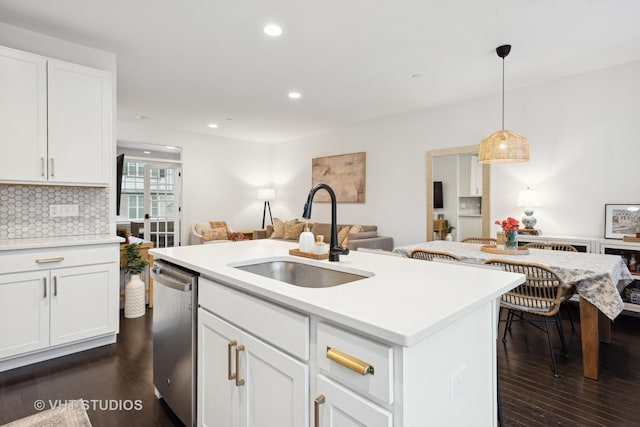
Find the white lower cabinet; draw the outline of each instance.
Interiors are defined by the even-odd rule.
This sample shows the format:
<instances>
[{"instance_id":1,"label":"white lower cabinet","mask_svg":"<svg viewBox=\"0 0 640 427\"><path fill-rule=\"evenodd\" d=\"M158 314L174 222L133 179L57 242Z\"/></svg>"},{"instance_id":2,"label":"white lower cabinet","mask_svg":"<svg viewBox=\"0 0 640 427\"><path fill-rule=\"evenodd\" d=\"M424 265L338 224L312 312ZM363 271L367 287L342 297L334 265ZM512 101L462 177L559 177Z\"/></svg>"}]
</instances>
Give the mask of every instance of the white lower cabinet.
<instances>
[{"instance_id":1,"label":"white lower cabinet","mask_svg":"<svg viewBox=\"0 0 640 427\"><path fill-rule=\"evenodd\" d=\"M107 265L88 266L62 269L50 272L50 285L54 288L50 293L50 345L59 345L117 331L117 317L112 314L118 313L118 300L114 301L114 296L112 283L119 277L118 270L112 265Z\"/></svg>"},{"instance_id":2,"label":"white lower cabinet","mask_svg":"<svg viewBox=\"0 0 640 427\"><path fill-rule=\"evenodd\" d=\"M308 425L308 413L309 379L308 366L202 309L198 310L198 425L228 427L253 426L303 427Z\"/></svg>"},{"instance_id":3,"label":"white lower cabinet","mask_svg":"<svg viewBox=\"0 0 640 427\"><path fill-rule=\"evenodd\" d=\"M22 251L0 254L2 265L0 271L0 371L114 342L119 320L119 275L118 250L115 244L110 246L87 248L65 248L46 250Z\"/></svg>"},{"instance_id":4,"label":"white lower cabinet","mask_svg":"<svg viewBox=\"0 0 640 427\"><path fill-rule=\"evenodd\" d=\"M321 375L318 374L316 388L317 394L314 400L314 427L355 427L359 426L378 427L393 427L393 418L390 412L370 402L359 395Z\"/></svg>"},{"instance_id":5,"label":"white lower cabinet","mask_svg":"<svg viewBox=\"0 0 640 427\"><path fill-rule=\"evenodd\" d=\"M466 312L447 324L435 329L422 339L407 347L388 343L337 322L296 311L201 277L199 281L198 358L198 425L213 427L275 426L282 427L408 427L428 425L496 425L496 301L491 301Z\"/></svg>"},{"instance_id":6,"label":"white lower cabinet","mask_svg":"<svg viewBox=\"0 0 640 427\"><path fill-rule=\"evenodd\" d=\"M49 291L48 275L41 272L27 272L0 276L0 338L0 359L49 347Z\"/></svg>"}]
</instances>

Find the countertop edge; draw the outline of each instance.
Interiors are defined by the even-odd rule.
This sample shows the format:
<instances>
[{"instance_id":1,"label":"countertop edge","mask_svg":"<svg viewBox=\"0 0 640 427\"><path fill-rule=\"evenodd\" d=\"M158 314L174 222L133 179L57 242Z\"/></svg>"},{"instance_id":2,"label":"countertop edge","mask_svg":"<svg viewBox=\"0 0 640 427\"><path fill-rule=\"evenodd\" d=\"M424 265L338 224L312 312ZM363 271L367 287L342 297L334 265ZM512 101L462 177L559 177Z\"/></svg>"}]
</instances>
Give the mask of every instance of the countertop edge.
<instances>
[{"instance_id":1,"label":"countertop edge","mask_svg":"<svg viewBox=\"0 0 640 427\"><path fill-rule=\"evenodd\" d=\"M114 244L124 242L123 238L113 235L84 235L82 236L65 236L41 238L14 239L0 240L0 252L5 251L33 249L73 246L79 246L105 244L113 243Z\"/></svg>"}]
</instances>

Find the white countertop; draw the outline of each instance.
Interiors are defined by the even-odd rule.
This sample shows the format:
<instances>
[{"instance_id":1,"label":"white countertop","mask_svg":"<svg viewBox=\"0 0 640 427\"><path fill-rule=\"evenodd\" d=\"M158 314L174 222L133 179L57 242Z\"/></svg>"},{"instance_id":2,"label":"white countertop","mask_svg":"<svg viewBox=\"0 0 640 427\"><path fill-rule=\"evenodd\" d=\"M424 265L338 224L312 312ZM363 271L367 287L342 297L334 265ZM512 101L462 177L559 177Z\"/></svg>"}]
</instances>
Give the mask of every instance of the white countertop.
<instances>
[{"instance_id":1,"label":"white countertop","mask_svg":"<svg viewBox=\"0 0 640 427\"><path fill-rule=\"evenodd\" d=\"M27 249L34 249L50 247L77 246L110 243L119 243L124 241L124 239L115 235L102 234L100 235L66 236L52 237L35 238L17 239L12 239L0 240L0 251Z\"/></svg>"},{"instance_id":2,"label":"white countertop","mask_svg":"<svg viewBox=\"0 0 640 427\"><path fill-rule=\"evenodd\" d=\"M153 256L184 266L214 280L288 307L337 322L383 340L404 346L410 346L523 282L525 276L475 266L423 261L379 254L351 251L349 255L340 255L340 262L318 261L289 255L288 250L298 246L293 243L264 239L149 250ZM317 289L299 287L230 267L229 264L245 264L252 260L284 257L300 262L354 273L365 272L373 273L372 277L333 287Z\"/></svg>"}]
</instances>

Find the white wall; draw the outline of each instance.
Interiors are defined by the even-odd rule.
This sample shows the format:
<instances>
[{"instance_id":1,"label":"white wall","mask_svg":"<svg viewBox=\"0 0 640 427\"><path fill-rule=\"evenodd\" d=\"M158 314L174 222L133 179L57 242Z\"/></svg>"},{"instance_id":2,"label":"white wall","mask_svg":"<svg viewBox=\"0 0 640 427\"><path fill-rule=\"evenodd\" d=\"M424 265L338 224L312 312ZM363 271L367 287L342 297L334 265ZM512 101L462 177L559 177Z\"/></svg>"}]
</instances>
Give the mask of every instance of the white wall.
<instances>
[{"instance_id":1,"label":"white wall","mask_svg":"<svg viewBox=\"0 0 640 427\"><path fill-rule=\"evenodd\" d=\"M271 160L272 146L268 145L206 136L163 129L150 120L142 123L118 122L118 140L141 142L155 144L176 146L182 148L183 179L183 213L182 242L187 245L191 225L195 222L223 220L234 230L252 230L261 228L263 202L257 199L257 189L271 186Z\"/></svg>"},{"instance_id":2,"label":"white wall","mask_svg":"<svg viewBox=\"0 0 640 427\"><path fill-rule=\"evenodd\" d=\"M640 61L517 90L506 90L505 126L530 138L531 161L523 164L496 165L491 167L491 220L512 216L522 218L522 208L515 207L518 193L528 185L537 190L543 205L536 209L537 225L544 233L580 236L603 236L605 203L640 203L640 193L637 189L637 162L640 157L640 145L637 140L637 118L640 114ZM345 223L378 224L380 234L393 236L397 246L423 241L426 237L425 157L427 151L477 143L500 127L500 93L495 96L360 124L335 132L276 145L274 155L274 177L278 190L277 214L285 219L299 216L311 183L311 158L361 151L367 152L366 204L338 204L338 221ZM311 221L328 221L329 205L316 204Z\"/></svg>"}]
</instances>

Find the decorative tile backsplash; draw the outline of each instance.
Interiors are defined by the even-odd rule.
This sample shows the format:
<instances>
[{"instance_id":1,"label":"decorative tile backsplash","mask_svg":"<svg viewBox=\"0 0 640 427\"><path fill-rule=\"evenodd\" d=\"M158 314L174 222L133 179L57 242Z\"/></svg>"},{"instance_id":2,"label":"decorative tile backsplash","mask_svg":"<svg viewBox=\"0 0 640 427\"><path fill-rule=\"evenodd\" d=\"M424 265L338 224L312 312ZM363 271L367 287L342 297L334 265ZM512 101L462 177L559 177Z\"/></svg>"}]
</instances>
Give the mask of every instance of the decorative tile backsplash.
<instances>
[{"instance_id":1,"label":"decorative tile backsplash","mask_svg":"<svg viewBox=\"0 0 640 427\"><path fill-rule=\"evenodd\" d=\"M72 236L100 234L109 234L109 188L46 186L0 185L0 239L9 239ZM79 217L49 217L49 206L53 204L57 205L68 204L77 204L79 208Z\"/></svg>"}]
</instances>

